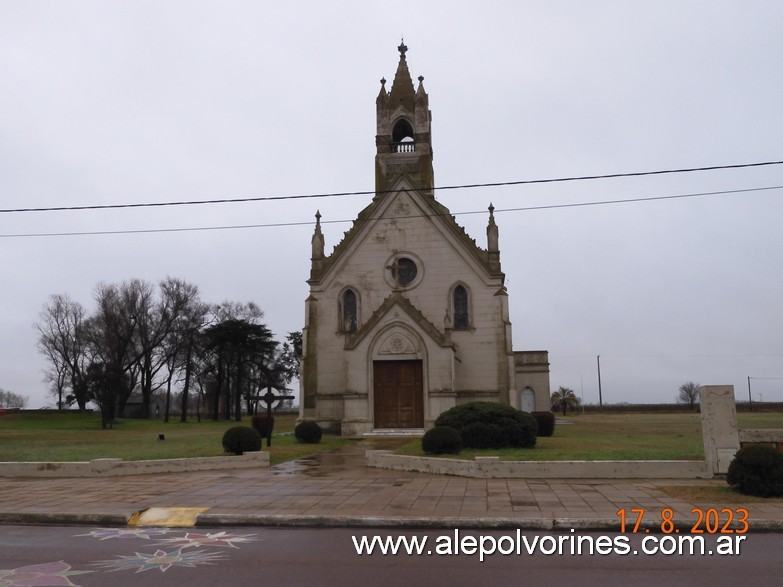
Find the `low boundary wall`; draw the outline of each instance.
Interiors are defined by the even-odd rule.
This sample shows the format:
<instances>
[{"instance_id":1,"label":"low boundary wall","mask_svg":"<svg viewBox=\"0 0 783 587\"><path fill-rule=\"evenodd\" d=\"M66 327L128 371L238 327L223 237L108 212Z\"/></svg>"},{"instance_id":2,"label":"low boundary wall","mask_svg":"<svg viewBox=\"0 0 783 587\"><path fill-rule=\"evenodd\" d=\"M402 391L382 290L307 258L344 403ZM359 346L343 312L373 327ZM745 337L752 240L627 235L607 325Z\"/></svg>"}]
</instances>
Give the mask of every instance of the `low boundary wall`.
<instances>
[{"instance_id":1,"label":"low boundary wall","mask_svg":"<svg viewBox=\"0 0 783 587\"><path fill-rule=\"evenodd\" d=\"M501 461L499 457L476 457L472 460L399 455L387 450L372 450L365 453L367 466L376 468L403 471L410 471L478 478L567 479L677 479L712 478L713 474L705 461Z\"/></svg>"},{"instance_id":2,"label":"low boundary wall","mask_svg":"<svg viewBox=\"0 0 783 587\"><path fill-rule=\"evenodd\" d=\"M81 462L0 462L0 477L104 477L209 470L266 467L270 466L270 457L268 452L258 451L239 455L193 458L137 461L125 461L113 457Z\"/></svg>"},{"instance_id":3,"label":"low boundary wall","mask_svg":"<svg viewBox=\"0 0 783 587\"><path fill-rule=\"evenodd\" d=\"M749 445L760 444L773 447L783 452L783 429L739 429L739 438L740 446L744 447Z\"/></svg>"}]
</instances>

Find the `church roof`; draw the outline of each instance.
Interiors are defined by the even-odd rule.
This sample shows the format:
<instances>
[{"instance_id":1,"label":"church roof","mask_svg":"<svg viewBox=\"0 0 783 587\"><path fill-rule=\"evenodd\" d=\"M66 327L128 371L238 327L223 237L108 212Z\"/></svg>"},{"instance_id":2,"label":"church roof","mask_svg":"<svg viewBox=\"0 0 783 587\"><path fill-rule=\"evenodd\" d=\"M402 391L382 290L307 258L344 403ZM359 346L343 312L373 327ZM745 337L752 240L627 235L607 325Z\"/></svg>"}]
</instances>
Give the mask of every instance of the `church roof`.
<instances>
[{"instance_id":1,"label":"church roof","mask_svg":"<svg viewBox=\"0 0 783 587\"><path fill-rule=\"evenodd\" d=\"M345 233L343 238L334 248L332 254L324 258L318 270L312 272L310 282L316 282L320 280L343 254L352 247L359 237L363 226L368 222L379 221L385 219L383 213L387 198L400 191L421 194L417 201L430 209L424 213L435 222L440 222L455 238L461 245L487 272L490 276L503 278L504 274L490 264L487 251L478 246L475 239L470 237L463 227L457 223L455 218L450 212L448 208L439 202L432 196L414 188L401 188L404 178L403 174L394 185L398 187L389 193L380 193L376 195L371 203L360 212L349 230Z\"/></svg>"},{"instance_id":2,"label":"church roof","mask_svg":"<svg viewBox=\"0 0 783 587\"><path fill-rule=\"evenodd\" d=\"M488 251L479 247L445 206L435 199L432 189L431 148L429 126L430 117L426 93L423 88L423 77L419 76L419 88L415 91L406 60L407 46L402 42L398 47L400 58L390 93L386 93L385 79L381 79L381 89L376 102L383 105L378 112L379 133L376 137L379 147L376 157L376 193L371 203L361 211L341 241L335 246L331 255L325 256L319 221L313 237L313 260L309 283L318 284L347 252L360 245L368 225L390 218L391 203L400 192L407 192L420 208L419 213L450 236L450 240L462 249L462 256L473 258L489 277L505 279L500 267L497 245L497 229L495 225ZM395 150L401 139L396 139L388 109L399 111L400 106L409 118L408 138L415 140L411 143L404 143L409 147ZM493 229L494 219L490 209L490 229Z\"/></svg>"}]
</instances>

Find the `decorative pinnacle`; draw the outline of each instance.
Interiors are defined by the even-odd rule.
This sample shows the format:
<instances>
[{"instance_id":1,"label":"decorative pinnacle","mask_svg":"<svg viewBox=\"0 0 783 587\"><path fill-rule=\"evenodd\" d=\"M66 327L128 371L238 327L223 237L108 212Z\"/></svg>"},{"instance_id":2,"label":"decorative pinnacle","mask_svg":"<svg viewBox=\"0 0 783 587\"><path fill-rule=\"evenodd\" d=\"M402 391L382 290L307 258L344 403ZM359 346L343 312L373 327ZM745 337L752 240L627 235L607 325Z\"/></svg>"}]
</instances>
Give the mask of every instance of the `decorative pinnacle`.
<instances>
[{"instance_id":1,"label":"decorative pinnacle","mask_svg":"<svg viewBox=\"0 0 783 587\"><path fill-rule=\"evenodd\" d=\"M315 217L318 225L319 224L320 224L321 215L320 210L317 210Z\"/></svg>"},{"instance_id":2,"label":"decorative pinnacle","mask_svg":"<svg viewBox=\"0 0 783 587\"><path fill-rule=\"evenodd\" d=\"M405 59L406 58L405 53L407 52L408 48L404 43L404 38L401 43L398 47L398 51L399 50L401 55L401 59Z\"/></svg>"},{"instance_id":3,"label":"decorative pinnacle","mask_svg":"<svg viewBox=\"0 0 783 587\"><path fill-rule=\"evenodd\" d=\"M495 209L492 203L491 202L488 209L490 213L490 216L493 216L494 209Z\"/></svg>"},{"instance_id":4,"label":"decorative pinnacle","mask_svg":"<svg viewBox=\"0 0 783 587\"><path fill-rule=\"evenodd\" d=\"M388 81L384 78L386 77L382 77L380 81L380 83L383 85L381 86L385 86L386 81Z\"/></svg>"},{"instance_id":5,"label":"decorative pinnacle","mask_svg":"<svg viewBox=\"0 0 783 587\"><path fill-rule=\"evenodd\" d=\"M421 74L419 77L418 75L418 80L420 83L423 82L424 78Z\"/></svg>"}]
</instances>

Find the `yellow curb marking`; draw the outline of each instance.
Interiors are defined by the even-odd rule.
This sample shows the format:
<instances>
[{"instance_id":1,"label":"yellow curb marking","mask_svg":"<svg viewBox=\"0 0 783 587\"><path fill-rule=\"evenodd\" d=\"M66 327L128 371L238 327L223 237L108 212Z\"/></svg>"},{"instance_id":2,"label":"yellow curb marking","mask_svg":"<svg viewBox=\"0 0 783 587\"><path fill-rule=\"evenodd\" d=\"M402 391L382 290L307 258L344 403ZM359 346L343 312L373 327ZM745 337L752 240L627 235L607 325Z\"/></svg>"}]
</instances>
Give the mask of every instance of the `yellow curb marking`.
<instances>
[{"instance_id":1,"label":"yellow curb marking","mask_svg":"<svg viewBox=\"0 0 783 587\"><path fill-rule=\"evenodd\" d=\"M128 522L129 526L155 526L178 527L191 527L195 526L198 515L206 511L211 508L205 507L172 507L170 508L151 508L133 514Z\"/></svg>"}]
</instances>

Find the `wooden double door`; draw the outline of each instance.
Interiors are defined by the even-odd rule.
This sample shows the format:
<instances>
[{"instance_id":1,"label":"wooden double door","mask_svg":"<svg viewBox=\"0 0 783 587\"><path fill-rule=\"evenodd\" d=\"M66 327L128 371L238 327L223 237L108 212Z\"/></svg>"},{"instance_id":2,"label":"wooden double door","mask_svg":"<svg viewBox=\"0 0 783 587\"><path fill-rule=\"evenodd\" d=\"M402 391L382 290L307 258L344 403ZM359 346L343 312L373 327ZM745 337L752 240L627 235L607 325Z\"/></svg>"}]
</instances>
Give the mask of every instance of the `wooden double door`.
<instances>
[{"instance_id":1,"label":"wooden double door","mask_svg":"<svg viewBox=\"0 0 783 587\"><path fill-rule=\"evenodd\" d=\"M423 391L422 360L402 360L398 361L373 361L374 389L374 428L423 428L424 419L423 414Z\"/></svg>"}]
</instances>

